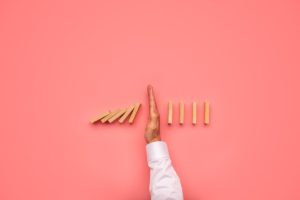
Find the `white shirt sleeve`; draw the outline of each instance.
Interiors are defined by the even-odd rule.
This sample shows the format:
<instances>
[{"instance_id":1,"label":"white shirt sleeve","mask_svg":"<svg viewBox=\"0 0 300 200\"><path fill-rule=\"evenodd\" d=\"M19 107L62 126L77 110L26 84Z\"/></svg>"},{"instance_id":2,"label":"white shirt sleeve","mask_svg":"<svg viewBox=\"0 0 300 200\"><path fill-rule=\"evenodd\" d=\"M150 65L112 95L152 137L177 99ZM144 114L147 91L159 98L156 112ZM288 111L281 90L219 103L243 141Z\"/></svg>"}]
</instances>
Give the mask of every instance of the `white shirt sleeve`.
<instances>
[{"instance_id":1,"label":"white shirt sleeve","mask_svg":"<svg viewBox=\"0 0 300 200\"><path fill-rule=\"evenodd\" d=\"M183 194L181 185L180 180L175 171L173 167L169 156L168 149L166 143L161 141L158 141L147 144L146 148L147 154L148 165L150 169L150 186L151 200L183 200Z\"/></svg>"}]
</instances>

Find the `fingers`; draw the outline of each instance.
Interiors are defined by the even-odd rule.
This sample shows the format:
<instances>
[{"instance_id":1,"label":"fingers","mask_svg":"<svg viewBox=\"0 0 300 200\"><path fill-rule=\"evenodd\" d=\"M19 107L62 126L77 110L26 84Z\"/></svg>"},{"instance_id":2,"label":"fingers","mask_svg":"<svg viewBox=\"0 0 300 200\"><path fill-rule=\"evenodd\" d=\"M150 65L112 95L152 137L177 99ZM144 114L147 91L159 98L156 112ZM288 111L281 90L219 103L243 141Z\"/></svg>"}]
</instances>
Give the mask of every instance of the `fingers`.
<instances>
[{"instance_id":1,"label":"fingers","mask_svg":"<svg viewBox=\"0 0 300 200\"><path fill-rule=\"evenodd\" d=\"M149 84L147 89L148 89L149 105L150 112L152 110L157 110L155 98L154 93L153 87L150 85Z\"/></svg>"},{"instance_id":2,"label":"fingers","mask_svg":"<svg viewBox=\"0 0 300 200\"><path fill-rule=\"evenodd\" d=\"M158 112L155 98L154 91L153 87L150 85L148 85L147 92L148 90L149 106L149 111L150 117L154 117L158 115Z\"/></svg>"},{"instance_id":3,"label":"fingers","mask_svg":"<svg viewBox=\"0 0 300 200\"><path fill-rule=\"evenodd\" d=\"M148 143L161 140L160 137L160 118L155 98L153 87L150 85L148 85L147 92L148 90L149 106L149 116L148 121L146 127L145 138L147 142Z\"/></svg>"},{"instance_id":4,"label":"fingers","mask_svg":"<svg viewBox=\"0 0 300 200\"><path fill-rule=\"evenodd\" d=\"M153 87L150 85L148 85L147 91L148 89L149 104L150 108L156 108L156 103L154 93Z\"/></svg>"}]
</instances>

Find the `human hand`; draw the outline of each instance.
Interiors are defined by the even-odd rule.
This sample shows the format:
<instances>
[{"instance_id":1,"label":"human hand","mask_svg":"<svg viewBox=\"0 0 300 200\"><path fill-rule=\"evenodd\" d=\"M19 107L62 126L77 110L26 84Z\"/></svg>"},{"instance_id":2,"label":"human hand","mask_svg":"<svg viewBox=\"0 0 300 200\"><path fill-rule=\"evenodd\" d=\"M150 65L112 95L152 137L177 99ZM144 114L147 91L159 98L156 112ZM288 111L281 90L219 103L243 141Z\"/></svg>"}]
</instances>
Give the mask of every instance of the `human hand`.
<instances>
[{"instance_id":1,"label":"human hand","mask_svg":"<svg viewBox=\"0 0 300 200\"><path fill-rule=\"evenodd\" d=\"M153 87L150 85L148 85L147 92L148 90L149 108L149 115L144 136L147 143L149 143L162 140L161 139L160 136L160 116L157 107L154 94Z\"/></svg>"}]
</instances>

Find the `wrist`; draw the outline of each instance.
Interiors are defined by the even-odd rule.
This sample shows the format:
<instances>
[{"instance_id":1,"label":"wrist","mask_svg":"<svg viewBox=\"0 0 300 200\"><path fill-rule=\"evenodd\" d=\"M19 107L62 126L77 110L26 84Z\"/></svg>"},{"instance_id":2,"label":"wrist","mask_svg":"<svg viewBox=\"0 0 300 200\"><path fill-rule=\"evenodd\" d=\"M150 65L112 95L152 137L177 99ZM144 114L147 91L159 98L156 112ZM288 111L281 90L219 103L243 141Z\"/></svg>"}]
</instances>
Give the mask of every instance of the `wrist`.
<instances>
[{"instance_id":1,"label":"wrist","mask_svg":"<svg viewBox=\"0 0 300 200\"><path fill-rule=\"evenodd\" d=\"M145 141L148 143L149 144L153 142L161 141L161 140L160 136L153 138Z\"/></svg>"}]
</instances>

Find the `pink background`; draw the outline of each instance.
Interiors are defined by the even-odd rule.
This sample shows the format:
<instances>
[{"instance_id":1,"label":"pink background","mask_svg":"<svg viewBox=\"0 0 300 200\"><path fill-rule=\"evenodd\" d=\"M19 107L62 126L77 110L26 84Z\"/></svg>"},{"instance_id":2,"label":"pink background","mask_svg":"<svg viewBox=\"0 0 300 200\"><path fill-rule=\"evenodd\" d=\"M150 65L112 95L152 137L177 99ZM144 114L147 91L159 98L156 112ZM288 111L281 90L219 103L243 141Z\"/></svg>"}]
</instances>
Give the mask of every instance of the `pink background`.
<instances>
[{"instance_id":1,"label":"pink background","mask_svg":"<svg viewBox=\"0 0 300 200\"><path fill-rule=\"evenodd\" d=\"M92 200L96 199L119 200L142 200L150 198L148 190L149 172L147 168L143 135L147 117L146 85L151 82L155 88L162 119L162 137L168 144L174 165L181 179L186 200L267 200L300 200L300 154L299 101L300 72L299 68L300 2L295 0L213 1L75 1L68 0L24 1L2 0L0 4L0 89L1 93L0 160L0 200L7 200L49 200ZM182 100L188 105L186 114L191 113L190 105L194 99L201 103L207 98L212 104L211 127L192 126L189 114L183 128L176 124L171 127L166 126L167 103L169 99L177 103ZM89 125L89 119L104 110L127 106L135 101L143 104L134 125Z\"/></svg>"}]
</instances>

